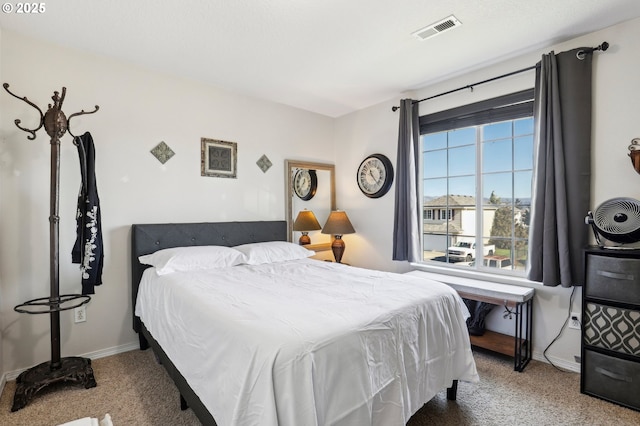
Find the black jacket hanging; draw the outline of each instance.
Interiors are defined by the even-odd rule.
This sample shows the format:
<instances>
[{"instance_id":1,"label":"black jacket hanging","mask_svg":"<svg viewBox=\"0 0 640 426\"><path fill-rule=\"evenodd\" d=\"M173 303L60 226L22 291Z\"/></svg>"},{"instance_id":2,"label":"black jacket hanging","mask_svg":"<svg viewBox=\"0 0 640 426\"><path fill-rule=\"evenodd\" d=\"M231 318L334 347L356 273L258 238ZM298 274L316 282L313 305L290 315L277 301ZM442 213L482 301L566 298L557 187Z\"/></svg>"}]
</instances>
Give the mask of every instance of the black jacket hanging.
<instances>
[{"instance_id":1,"label":"black jacket hanging","mask_svg":"<svg viewBox=\"0 0 640 426\"><path fill-rule=\"evenodd\" d=\"M78 149L82 179L82 183L78 197L77 214L76 218L77 226L77 237L72 252L72 263L79 263L82 274L82 294L94 294L94 286L102 285L102 273L104 258L101 224L101 214L95 175L95 152L93 140L90 133L86 132L85 134L74 138L74 143Z\"/></svg>"}]
</instances>

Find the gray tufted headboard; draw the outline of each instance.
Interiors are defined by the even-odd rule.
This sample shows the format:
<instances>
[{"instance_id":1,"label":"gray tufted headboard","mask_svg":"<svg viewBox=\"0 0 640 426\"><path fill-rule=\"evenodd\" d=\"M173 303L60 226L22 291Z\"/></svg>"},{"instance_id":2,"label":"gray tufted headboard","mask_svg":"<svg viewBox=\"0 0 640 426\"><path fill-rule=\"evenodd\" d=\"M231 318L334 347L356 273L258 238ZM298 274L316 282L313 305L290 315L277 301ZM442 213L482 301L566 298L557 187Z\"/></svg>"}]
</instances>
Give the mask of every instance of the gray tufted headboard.
<instances>
[{"instance_id":1,"label":"gray tufted headboard","mask_svg":"<svg viewBox=\"0 0 640 426\"><path fill-rule=\"evenodd\" d=\"M287 226L286 221L251 221L245 222L190 223L160 224L132 224L131 241L131 265L133 310L134 314L139 284L143 273L148 266L141 264L138 260L139 256L152 253L161 249L188 246L218 245L223 246L234 246L247 243L271 241L287 241ZM133 315L133 327L136 332L140 332L140 319Z\"/></svg>"}]
</instances>

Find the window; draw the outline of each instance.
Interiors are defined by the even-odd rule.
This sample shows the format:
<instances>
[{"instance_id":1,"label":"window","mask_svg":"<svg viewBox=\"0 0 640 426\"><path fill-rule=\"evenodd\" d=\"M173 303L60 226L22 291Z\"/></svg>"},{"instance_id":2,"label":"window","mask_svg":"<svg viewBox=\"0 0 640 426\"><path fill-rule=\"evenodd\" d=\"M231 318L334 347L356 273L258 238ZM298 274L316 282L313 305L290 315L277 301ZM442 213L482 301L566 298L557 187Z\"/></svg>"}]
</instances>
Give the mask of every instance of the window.
<instances>
[{"instance_id":1,"label":"window","mask_svg":"<svg viewBox=\"0 0 640 426\"><path fill-rule=\"evenodd\" d=\"M443 220L451 220L454 218L454 214L452 209L441 209L439 213L440 213L440 219Z\"/></svg>"},{"instance_id":2,"label":"window","mask_svg":"<svg viewBox=\"0 0 640 426\"><path fill-rule=\"evenodd\" d=\"M533 149L533 90L529 90L438 113L420 117L423 177L423 261L458 268L462 267L494 272L498 269L522 275L527 265L528 233L532 189Z\"/></svg>"}]
</instances>

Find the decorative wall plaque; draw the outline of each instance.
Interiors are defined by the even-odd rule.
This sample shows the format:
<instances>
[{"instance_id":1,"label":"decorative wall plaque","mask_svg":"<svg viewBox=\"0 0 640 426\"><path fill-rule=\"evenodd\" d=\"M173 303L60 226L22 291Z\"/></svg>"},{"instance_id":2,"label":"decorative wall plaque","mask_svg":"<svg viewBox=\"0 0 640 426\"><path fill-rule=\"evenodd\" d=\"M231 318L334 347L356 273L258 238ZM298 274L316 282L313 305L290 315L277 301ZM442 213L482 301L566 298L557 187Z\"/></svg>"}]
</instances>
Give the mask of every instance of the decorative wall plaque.
<instances>
[{"instance_id":1,"label":"decorative wall plaque","mask_svg":"<svg viewBox=\"0 0 640 426\"><path fill-rule=\"evenodd\" d=\"M237 172L237 143L211 139L201 138L201 176L236 178Z\"/></svg>"},{"instance_id":2,"label":"decorative wall plaque","mask_svg":"<svg viewBox=\"0 0 640 426\"><path fill-rule=\"evenodd\" d=\"M268 169L273 165L266 155L262 155L256 163L261 170L265 173L266 173Z\"/></svg>"},{"instance_id":3,"label":"decorative wall plaque","mask_svg":"<svg viewBox=\"0 0 640 426\"><path fill-rule=\"evenodd\" d=\"M156 145L150 152L164 165L171 157L175 155L174 151L163 141Z\"/></svg>"}]
</instances>

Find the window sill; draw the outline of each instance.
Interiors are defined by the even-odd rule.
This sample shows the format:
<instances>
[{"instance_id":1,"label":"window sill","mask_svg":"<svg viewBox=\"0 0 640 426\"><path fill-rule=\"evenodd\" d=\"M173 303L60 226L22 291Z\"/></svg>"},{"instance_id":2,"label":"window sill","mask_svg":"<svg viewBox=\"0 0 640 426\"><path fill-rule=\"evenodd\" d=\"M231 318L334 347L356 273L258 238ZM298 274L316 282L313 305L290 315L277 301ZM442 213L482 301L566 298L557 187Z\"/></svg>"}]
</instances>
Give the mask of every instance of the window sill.
<instances>
[{"instance_id":1,"label":"window sill","mask_svg":"<svg viewBox=\"0 0 640 426\"><path fill-rule=\"evenodd\" d=\"M486 281L505 284L529 287L536 287L541 285L540 283L528 280L524 277L520 277L501 274L494 274L477 271L469 271L455 268L440 267L433 265L429 265L422 263L414 262L410 262L410 265L419 270L442 275L443 277L442 281L446 283L451 282L456 283L456 278L471 279Z\"/></svg>"}]
</instances>

